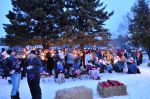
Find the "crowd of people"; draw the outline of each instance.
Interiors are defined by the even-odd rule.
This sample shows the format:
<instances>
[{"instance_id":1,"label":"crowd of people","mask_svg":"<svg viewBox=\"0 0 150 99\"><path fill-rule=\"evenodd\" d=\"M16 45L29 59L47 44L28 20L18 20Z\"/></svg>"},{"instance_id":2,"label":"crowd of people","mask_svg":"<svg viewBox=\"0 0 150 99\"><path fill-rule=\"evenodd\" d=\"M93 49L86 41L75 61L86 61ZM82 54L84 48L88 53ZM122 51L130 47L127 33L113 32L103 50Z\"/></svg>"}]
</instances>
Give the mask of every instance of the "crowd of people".
<instances>
[{"instance_id":1,"label":"crowd of people","mask_svg":"<svg viewBox=\"0 0 150 99\"><path fill-rule=\"evenodd\" d=\"M69 48L64 48L66 49L36 49L30 50L26 49L18 50L13 50L9 49L9 50L2 49L1 53L0 54L0 68L2 73L1 74L2 78L5 79L8 77L12 78L8 82L12 84L11 97L11 99L20 99L19 94L19 89L20 79L22 79L27 76L27 80L32 97L32 99L41 99L42 94L40 86L40 74L44 71L50 74L50 75L54 75L55 81L57 80L59 73L63 73L66 79L70 78L76 78L79 74L78 70L86 70L87 75L94 79L100 79L100 73L106 73L104 72L112 73L112 71L119 72L125 72L125 68L127 73L132 74L140 73L140 71L138 67L141 63L142 65L143 56L142 51L136 50L130 50L130 51L118 49L111 50L91 49L86 49L82 50L78 48L73 49Z\"/></svg>"}]
</instances>

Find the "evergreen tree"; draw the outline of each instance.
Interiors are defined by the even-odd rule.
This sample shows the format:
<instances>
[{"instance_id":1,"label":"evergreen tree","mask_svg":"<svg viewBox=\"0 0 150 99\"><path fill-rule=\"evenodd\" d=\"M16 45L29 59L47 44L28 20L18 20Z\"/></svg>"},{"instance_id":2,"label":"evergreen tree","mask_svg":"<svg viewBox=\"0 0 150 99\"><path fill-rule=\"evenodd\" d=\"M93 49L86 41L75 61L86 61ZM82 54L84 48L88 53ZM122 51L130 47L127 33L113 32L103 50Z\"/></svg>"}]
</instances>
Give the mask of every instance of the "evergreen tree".
<instances>
[{"instance_id":1,"label":"evergreen tree","mask_svg":"<svg viewBox=\"0 0 150 99\"><path fill-rule=\"evenodd\" d=\"M63 0L10 0L12 1L13 9L12 11L8 11L10 12L5 16L10 20L10 24L4 24L4 28L7 34L6 37L5 41L8 45L12 46L17 45L38 44L44 44L48 37L49 38L53 38L53 39L58 37L57 33L61 32L58 27L58 19L61 13L63 13L63 2L64 4Z\"/></svg>"},{"instance_id":2,"label":"evergreen tree","mask_svg":"<svg viewBox=\"0 0 150 99\"><path fill-rule=\"evenodd\" d=\"M97 44L105 44L108 42L110 35L111 34L107 32L109 31L103 27L105 21L108 20L111 15L113 15L113 12L109 13L106 11L104 11L106 7L107 6L103 6L103 1L101 4L100 0L66 0L65 6L66 10L61 17L61 25L67 28L64 34L62 35L63 39L63 40L67 40L64 42L70 42L71 46L74 42L76 44L80 44L82 48L86 44L94 45ZM101 38L100 40L94 38L97 37Z\"/></svg>"},{"instance_id":3,"label":"evergreen tree","mask_svg":"<svg viewBox=\"0 0 150 99\"><path fill-rule=\"evenodd\" d=\"M108 39L109 39L110 33L108 33L108 30L103 27L105 21L109 19L109 18L113 13L114 12L109 13L103 10L105 10L106 6L103 6L103 3L100 3L100 0L12 0L13 10L8 13L7 17L10 21L10 24L4 24L4 28L7 33L5 41L6 41L6 43L12 46L15 45L39 44L49 45L50 44L57 45L61 45L67 43L68 45L71 44L79 44L83 47L86 43L89 44L97 44L95 43L102 44L107 43ZM99 38L101 39L96 39Z\"/></svg>"},{"instance_id":4,"label":"evergreen tree","mask_svg":"<svg viewBox=\"0 0 150 99\"><path fill-rule=\"evenodd\" d=\"M131 15L128 17L129 21L129 33L131 33L132 41L133 44L137 46L142 46L148 51L149 57L150 59L150 9L147 1L145 0L138 0L137 3L135 3L131 10Z\"/></svg>"}]
</instances>

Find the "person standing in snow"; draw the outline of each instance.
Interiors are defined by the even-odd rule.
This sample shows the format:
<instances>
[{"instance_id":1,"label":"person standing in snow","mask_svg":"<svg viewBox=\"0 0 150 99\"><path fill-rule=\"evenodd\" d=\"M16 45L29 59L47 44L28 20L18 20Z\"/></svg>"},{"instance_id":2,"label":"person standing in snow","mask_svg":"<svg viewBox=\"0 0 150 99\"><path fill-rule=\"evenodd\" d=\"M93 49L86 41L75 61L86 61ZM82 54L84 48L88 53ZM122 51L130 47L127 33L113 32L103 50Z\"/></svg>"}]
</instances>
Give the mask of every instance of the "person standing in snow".
<instances>
[{"instance_id":1,"label":"person standing in snow","mask_svg":"<svg viewBox=\"0 0 150 99\"><path fill-rule=\"evenodd\" d=\"M134 48L132 51L131 49L130 55L134 60L135 62L136 60L136 52Z\"/></svg>"},{"instance_id":2,"label":"person standing in snow","mask_svg":"<svg viewBox=\"0 0 150 99\"><path fill-rule=\"evenodd\" d=\"M27 69L27 78L28 84L32 97L32 99L42 99L42 95L40 85L40 71L39 70L41 65L42 67L42 63L41 60L37 57L36 52L37 51L33 50L30 52L30 56L28 60L27 61L28 64Z\"/></svg>"},{"instance_id":3,"label":"person standing in snow","mask_svg":"<svg viewBox=\"0 0 150 99\"><path fill-rule=\"evenodd\" d=\"M127 60L128 58L128 54L127 50L124 50L123 55L124 55Z\"/></svg>"},{"instance_id":4,"label":"person standing in snow","mask_svg":"<svg viewBox=\"0 0 150 99\"><path fill-rule=\"evenodd\" d=\"M69 49L66 55L67 60L66 61L67 74L66 77L69 78L67 77L72 76L72 72L71 69L74 63L74 61L76 58L73 54L71 49Z\"/></svg>"},{"instance_id":5,"label":"person standing in snow","mask_svg":"<svg viewBox=\"0 0 150 99\"><path fill-rule=\"evenodd\" d=\"M20 65L21 63L16 57L16 53L14 51L10 50L7 51L8 56L5 60L4 62L5 70L9 73L11 80L12 86L11 95L11 99L20 99L19 94L19 88L21 76L21 69Z\"/></svg>"},{"instance_id":6,"label":"person standing in snow","mask_svg":"<svg viewBox=\"0 0 150 99\"><path fill-rule=\"evenodd\" d=\"M7 57L9 57L9 56L6 51L3 51L1 54L1 59L2 57L1 61L2 71L3 69L2 79L8 79L6 78L10 75L9 74L5 69L5 67L4 64L5 66L4 62Z\"/></svg>"},{"instance_id":7,"label":"person standing in snow","mask_svg":"<svg viewBox=\"0 0 150 99\"><path fill-rule=\"evenodd\" d=\"M136 62L137 66L140 66L140 51L137 51L136 54Z\"/></svg>"},{"instance_id":8,"label":"person standing in snow","mask_svg":"<svg viewBox=\"0 0 150 99\"><path fill-rule=\"evenodd\" d=\"M3 60L3 55L2 55L5 50L3 47L0 53L0 66L2 66Z\"/></svg>"},{"instance_id":9,"label":"person standing in snow","mask_svg":"<svg viewBox=\"0 0 150 99\"><path fill-rule=\"evenodd\" d=\"M47 62L46 60L47 66L47 72L51 75L53 75L52 70L53 72L54 64L54 59L51 53L49 51L46 55Z\"/></svg>"},{"instance_id":10,"label":"person standing in snow","mask_svg":"<svg viewBox=\"0 0 150 99\"><path fill-rule=\"evenodd\" d=\"M140 52L140 64L142 64L143 60L143 54L141 50Z\"/></svg>"}]
</instances>

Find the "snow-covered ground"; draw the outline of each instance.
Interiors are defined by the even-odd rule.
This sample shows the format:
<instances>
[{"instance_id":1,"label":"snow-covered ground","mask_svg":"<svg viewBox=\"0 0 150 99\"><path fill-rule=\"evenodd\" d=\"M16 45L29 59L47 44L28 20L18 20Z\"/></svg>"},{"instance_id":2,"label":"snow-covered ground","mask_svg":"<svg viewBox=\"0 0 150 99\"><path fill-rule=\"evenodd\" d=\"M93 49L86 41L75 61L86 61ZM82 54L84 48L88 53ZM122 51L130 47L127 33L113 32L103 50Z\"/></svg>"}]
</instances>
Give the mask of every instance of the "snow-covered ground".
<instances>
[{"instance_id":1,"label":"snow-covered ground","mask_svg":"<svg viewBox=\"0 0 150 99\"><path fill-rule=\"evenodd\" d=\"M87 87L92 89L93 91L93 99L101 99L101 97L97 94L97 90L96 90L98 82L105 81L109 79L112 80L117 80L122 82L127 85L127 89L128 95L124 96L116 96L108 98L104 98L107 99L150 99L150 67L147 67L147 63L148 61L147 57L144 57L144 63L139 67L141 72L141 74L131 74L119 73L115 73L113 72L112 74L106 73L101 74L101 80L95 80L84 78L82 79L84 80L79 80L79 79L74 81L71 79L67 79L65 83L61 84L59 84L55 83L52 77L46 82L41 82L42 95L42 99L54 99L55 95L55 92L59 89L68 88L83 85ZM6 80L0 78L0 99L10 99L10 94L11 88L12 86L7 83L7 80ZM20 88L20 93L21 99L31 99L31 97L29 89L26 78L25 77L22 81L21 79Z\"/></svg>"}]
</instances>

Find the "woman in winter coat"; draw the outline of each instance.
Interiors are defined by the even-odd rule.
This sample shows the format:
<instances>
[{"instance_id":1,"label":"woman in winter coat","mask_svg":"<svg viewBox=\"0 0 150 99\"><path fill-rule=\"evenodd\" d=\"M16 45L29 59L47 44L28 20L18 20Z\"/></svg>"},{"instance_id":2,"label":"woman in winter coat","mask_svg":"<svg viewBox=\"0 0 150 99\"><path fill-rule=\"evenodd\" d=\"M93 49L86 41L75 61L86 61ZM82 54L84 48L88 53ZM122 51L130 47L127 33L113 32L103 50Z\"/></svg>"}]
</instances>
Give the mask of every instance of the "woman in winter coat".
<instances>
[{"instance_id":1,"label":"woman in winter coat","mask_svg":"<svg viewBox=\"0 0 150 99\"><path fill-rule=\"evenodd\" d=\"M8 57L6 58L4 62L5 68L5 70L9 73L11 80L12 86L11 95L11 99L20 99L19 94L19 88L21 76L21 66L20 68L21 61L17 59L16 53L11 50L8 50L7 53L8 53Z\"/></svg>"}]
</instances>

